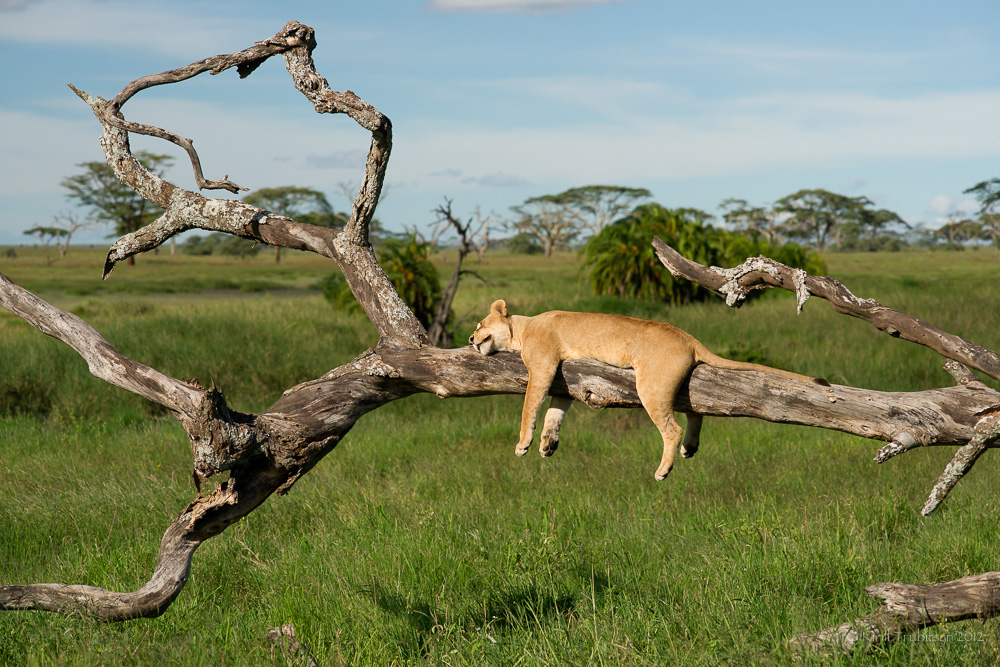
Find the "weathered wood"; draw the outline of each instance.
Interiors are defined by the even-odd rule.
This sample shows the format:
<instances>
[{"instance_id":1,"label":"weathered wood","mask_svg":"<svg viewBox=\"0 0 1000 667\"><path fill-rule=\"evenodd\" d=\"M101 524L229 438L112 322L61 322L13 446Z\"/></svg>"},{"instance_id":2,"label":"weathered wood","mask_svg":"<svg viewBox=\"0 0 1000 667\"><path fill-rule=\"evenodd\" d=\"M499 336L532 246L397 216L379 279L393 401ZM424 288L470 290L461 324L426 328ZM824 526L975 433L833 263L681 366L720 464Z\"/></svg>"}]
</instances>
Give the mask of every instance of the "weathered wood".
<instances>
[{"instance_id":1,"label":"weathered wood","mask_svg":"<svg viewBox=\"0 0 1000 667\"><path fill-rule=\"evenodd\" d=\"M0 275L0 303L43 332L67 343L83 356L94 375L169 408L189 434L195 475L210 479L227 470L230 478L189 504L165 532L151 581L135 592L121 593L81 585L33 584L0 587L0 609L42 609L114 621L161 614L184 587L196 548L252 511L273 494L284 493L339 443L361 416L388 403L421 392L447 398L524 392L528 373L517 354L483 357L469 348L448 351L428 345L426 333L393 288L375 258L367 238L392 145L392 126L387 118L351 92L335 92L315 70L310 52L315 45L312 29L291 21L276 36L238 53L214 58L133 82L110 102L77 90L103 125L102 148L117 176L146 199L166 209L160 220L115 242L107 256L105 278L120 259L155 248L179 232L196 227L317 253L335 261L381 337L376 348L315 380L292 387L267 410L252 415L228 409L222 390L183 382L121 355L79 317L58 310ZM181 188L146 171L130 152L128 132L141 132L179 143L176 134L124 120L120 108L136 93L151 86L182 81L204 71L217 72L235 65L244 77L268 57L281 54L295 85L320 113L345 113L373 134L363 181L346 228L340 232L304 224L233 200L214 200ZM999 395L953 362L947 368L959 386L912 393L880 392L841 386L826 387L759 373L696 367L676 406L707 415L740 416L833 429L888 443L876 456L879 461L919 446L960 446L956 461L935 487L937 503L984 450L997 445ZM658 242L657 251L673 258L675 275L686 275L739 303L748 288L775 284L798 292L800 307L809 293L824 296L841 312L868 319L885 331L929 346L996 377L998 356L871 301L858 299L835 281L816 279L760 257L728 272L688 262ZM551 392L596 407L639 407L634 372L582 360L563 363ZM919 604L892 602L892 606L906 609L906 619L931 620L996 614L994 575L951 587L939 614L929 601L939 588L893 585ZM189 150L200 187L237 187L226 178L206 185L193 149Z\"/></svg>"},{"instance_id":2,"label":"weathered wood","mask_svg":"<svg viewBox=\"0 0 1000 667\"><path fill-rule=\"evenodd\" d=\"M686 259L659 239L655 237L653 244L659 258L674 276L693 281L714 291L724 298L730 306L739 306L751 290L778 287L797 293L799 310L810 295L818 296L828 301L836 312L852 316L868 322L887 334L926 346L942 355L985 373L992 378L1000 380L1000 355L993 351L971 343L937 328L924 321L891 309L872 299L859 299L837 280L824 276L812 276L764 257L751 258L739 266L729 269L705 266Z\"/></svg>"},{"instance_id":3,"label":"weathered wood","mask_svg":"<svg viewBox=\"0 0 1000 667\"><path fill-rule=\"evenodd\" d=\"M913 585L901 583L882 583L869 586L865 589L869 596L883 600L884 606L871 614L835 627L796 636L790 643L794 648L826 651L832 649L846 652L856 648L866 648L896 641L904 634L942 623L974 619L983 619L1000 615L1000 572L991 572L931 585Z\"/></svg>"}]
</instances>

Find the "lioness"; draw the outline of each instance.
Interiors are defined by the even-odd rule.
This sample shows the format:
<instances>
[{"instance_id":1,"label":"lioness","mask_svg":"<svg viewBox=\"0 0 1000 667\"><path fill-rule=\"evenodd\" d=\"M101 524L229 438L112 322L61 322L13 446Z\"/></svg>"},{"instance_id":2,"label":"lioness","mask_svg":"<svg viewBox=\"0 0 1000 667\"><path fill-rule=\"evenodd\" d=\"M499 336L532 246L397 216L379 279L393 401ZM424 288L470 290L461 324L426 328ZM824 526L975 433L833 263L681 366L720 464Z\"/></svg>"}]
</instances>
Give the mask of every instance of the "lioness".
<instances>
[{"instance_id":1,"label":"lioness","mask_svg":"<svg viewBox=\"0 0 1000 667\"><path fill-rule=\"evenodd\" d=\"M664 451L654 478L664 480L672 468L683 431L673 416L674 399L680 386L699 362L723 369L757 371L827 385L824 380L756 364L728 360L715 355L691 335L669 324L616 315L552 311L532 317L508 315L505 300L497 300L492 304L490 312L477 326L468 342L485 356L500 351L520 351L529 375L522 414L519 441L514 452L522 457L531 446L538 412L562 360L585 358L593 359L621 368L634 368L636 376L636 387L641 403L662 435ZM551 456L557 448L561 423L573 399L553 396L545 416L540 443L541 456ZM698 448L702 418L700 414L688 413L688 428L680 451L685 458L693 456Z\"/></svg>"}]
</instances>

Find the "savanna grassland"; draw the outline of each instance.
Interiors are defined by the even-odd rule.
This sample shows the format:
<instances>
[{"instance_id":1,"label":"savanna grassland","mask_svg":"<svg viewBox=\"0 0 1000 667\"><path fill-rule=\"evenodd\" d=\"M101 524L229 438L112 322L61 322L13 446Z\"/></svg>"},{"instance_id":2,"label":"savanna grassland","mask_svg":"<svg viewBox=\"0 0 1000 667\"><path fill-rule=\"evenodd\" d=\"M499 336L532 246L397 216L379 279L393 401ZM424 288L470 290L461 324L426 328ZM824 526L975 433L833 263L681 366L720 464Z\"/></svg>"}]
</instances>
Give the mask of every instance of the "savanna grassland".
<instances>
[{"instance_id":1,"label":"savanna grassland","mask_svg":"<svg viewBox=\"0 0 1000 667\"><path fill-rule=\"evenodd\" d=\"M953 452L942 448L918 449L878 467L871 459L880 444L834 432L739 419L707 419L698 456L679 462L666 482L654 482L660 438L643 411L573 409L563 427L560 450L552 459L513 456L521 396L452 399L416 395L366 415L337 449L283 497L275 498L196 552L191 577L177 601L159 618L110 625L38 612L0 614L0 665L286 665L264 637L269 628L291 622L320 665L639 665L794 664L783 643L794 634L835 625L875 609L863 587L880 581L931 582L997 569L999 457L989 451L932 518L920 518L919 507ZM194 495L189 447L182 429L158 407L92 378L76 353L1 311L0 336L0 583L63 582L134 591L152 572L162 531ZM261 411L289 387L347 362L377 341L361 311L334 311L314 286L334 269L324 259L286 251L279 266L267 252L248 260L146 254L101 282L102 251L78 248L48 267L40 250L17 248L17 257L0 259L0 272L55 304L82 316L123 353L176 377L217 383L236 410ZM552 308L616 312L672 321L716 351L876 390L920 390L952 383L937 354L892 338L813 299L797 318L792 294L768 294L735 311L719 303L679 307L590 296L574 254L546 258L492 254L464 279L454 307L462 341L494 298L505 298L515 313L532 314ZM1000 349L1000 253L981 251L827 255L828 272L854 291L993 349ZM804 664L889 665L978 665L998 662L1000 624L995 620L930 629L874 654L805 657ZM450 270L450 255L441 254L441 270Z\"/></svg>"}]
</instances>

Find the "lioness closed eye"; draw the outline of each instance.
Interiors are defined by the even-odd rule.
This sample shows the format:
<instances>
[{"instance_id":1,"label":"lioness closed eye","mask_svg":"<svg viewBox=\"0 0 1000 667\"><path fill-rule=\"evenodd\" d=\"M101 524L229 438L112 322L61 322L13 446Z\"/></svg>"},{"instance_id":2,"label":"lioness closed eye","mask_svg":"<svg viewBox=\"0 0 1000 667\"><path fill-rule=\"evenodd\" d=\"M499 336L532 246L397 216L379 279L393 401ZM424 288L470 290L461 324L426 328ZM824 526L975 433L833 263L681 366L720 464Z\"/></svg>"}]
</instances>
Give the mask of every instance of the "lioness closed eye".
<instances>
[{"instance_id":1,"label":"lioness closed eye","mask_svg":"<svg viewBox=\"0 0 1000 667\"><path fill-rule=\"evenodd\" d=\"M489 315L479 323L469 342L480 354L487 355L500 351L520 351L529 374L516 453L522 457L530 448L540 406L548 392L560 362L569 359L593 359L621 368L634 368L636 375L636 388L642 404L662 435L664 446L662 459L655 473L656 480L663 480L673 467L682 431L673 414L674 399L679 388L698 362L722 369L758 371L824 385L827 381L761 365L728 360L715 355L691 335L669 324L616 315L551 311L532 317L508 315L505 300L497 300L492 305ZM559 427L573 399L553 396L543 424L540 446L541 456L552 456L558 445ZM687 431L680 451L685 458L693 456L698 448L702 418L701 414L689 413Z\"/></svg>"}]
</instances>

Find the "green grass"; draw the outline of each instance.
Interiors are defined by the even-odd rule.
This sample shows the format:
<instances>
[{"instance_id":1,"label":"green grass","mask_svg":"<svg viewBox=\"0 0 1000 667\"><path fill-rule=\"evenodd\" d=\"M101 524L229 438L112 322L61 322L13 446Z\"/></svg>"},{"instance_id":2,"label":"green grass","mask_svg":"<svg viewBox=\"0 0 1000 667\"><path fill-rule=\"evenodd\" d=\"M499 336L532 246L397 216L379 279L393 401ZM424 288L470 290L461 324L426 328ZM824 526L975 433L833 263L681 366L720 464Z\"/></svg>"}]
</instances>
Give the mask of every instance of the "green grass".
<instances>
[{"instance_id":1,"label":"green grass","mask_svg":"<svg viewBox=\"0 0 1000 667\"><path fill-rule=\"evenodd\" d=\"M699 456L680 462L666 482L653 482L659 435L642 411L572 409L563 428L561 448L552 459L513 456L521 397L441 400L424 394L391 404L364 417L341 445L282 498L275 498L196 552L191 579L174 605L161 618L108 625L43 613L0 613L0 665L287 664L262 638L269 628L291 621L320 664L583 665L794 664L782 646L788 637L864 615L875 607L862 590L877 581L931 582L996 569L998 458L989 452L931 519L920 518L918 508L953 452L940 448L917 450L879 467L870 461L879 443L825 431L736 419L708 419ZM0 584L57 581L133 591L149 578L164 528L193 496L187 436L161 410L91 377L77 355L6 314L0 316ZM51 267L27 251L0 261L0 271L64 308L77 311L122 351L173 375L219 383L236 409L261 410L291 385L324 374L376 342L363 315L335 312L309 287L333 269L328 261L295 253L246 261L145 255L101 283L101 251L76 251ZM471 310L466 332L495 298L506 298L514 312L530 314L553 308L618 312L671 320L720 352L748 350L770 363L845 383L885 390L916 390L950 384L939 357L838 314L816 299L796 318L791 294L766 295L737 311L713 303L678 309L592 297L580 280L574 255L545 258L488 255L486 263L469 263L488 283L466 277L454 306L457 316ZM1000 276L1000 254L982 252L828 255L829 272L853 290L993 349L1000 347L993 287ZM975 665L997 661L1000 624L991 620L928 631L876 654L806 659L806 664ZM256 280L278 285L259 293L239 289Z\"/></svg>"}]
</instances>

